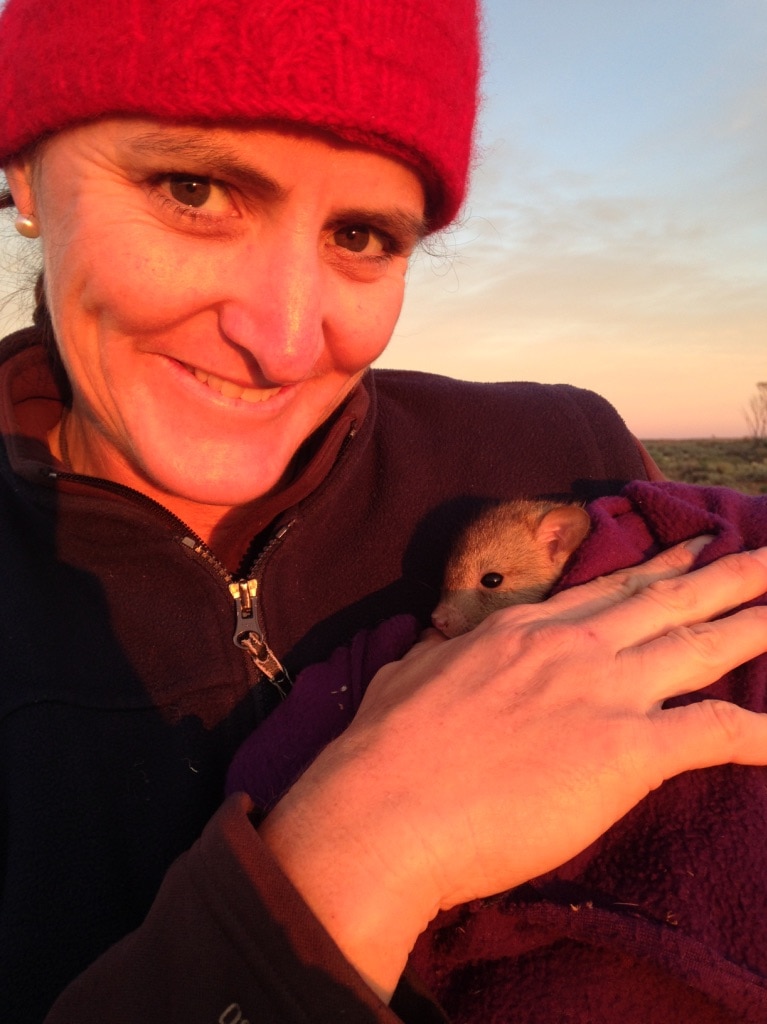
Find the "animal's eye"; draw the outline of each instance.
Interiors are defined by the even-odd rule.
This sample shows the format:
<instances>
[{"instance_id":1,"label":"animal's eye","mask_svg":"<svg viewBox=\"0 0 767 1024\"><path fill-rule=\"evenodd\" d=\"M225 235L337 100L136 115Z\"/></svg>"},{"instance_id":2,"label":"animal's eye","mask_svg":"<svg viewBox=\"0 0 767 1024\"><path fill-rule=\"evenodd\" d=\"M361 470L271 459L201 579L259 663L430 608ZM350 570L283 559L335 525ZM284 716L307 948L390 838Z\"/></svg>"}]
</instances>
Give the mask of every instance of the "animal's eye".
<instances>
[{"instance_id":1,"label":"animal's eye","mask_svg":"<svg viewBox=\"0 0 767 1024\"><path fill-rule=\"evenodd\" d=\"M496 589L502 584L504 577L498 573L492 572L486 574L481 578L480 582L483 587L487 589Z\"/></svg>"}]
</instances>

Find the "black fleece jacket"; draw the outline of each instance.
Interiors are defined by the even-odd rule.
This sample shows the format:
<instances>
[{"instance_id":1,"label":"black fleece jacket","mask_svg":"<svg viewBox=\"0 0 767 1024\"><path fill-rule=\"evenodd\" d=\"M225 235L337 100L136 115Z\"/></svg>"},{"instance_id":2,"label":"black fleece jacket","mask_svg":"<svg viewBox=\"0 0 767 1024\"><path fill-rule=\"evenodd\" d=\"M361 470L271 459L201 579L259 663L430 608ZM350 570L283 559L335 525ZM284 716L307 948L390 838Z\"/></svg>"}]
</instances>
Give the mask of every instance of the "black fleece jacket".
<instances>
[{"instance_id":1,"label":"black fleece jacket","mask_svg":"<svg viewBox=\"0 0 767 1024\"><path fill-rule=\"evenodd\" d=\"M179 520L137 492L57 471L18 425L57 409L33 330L2 343L0 408L5 444L0 456L0 796L3 886L0 910L0 1019L18 1024L39 1024L63 989L50 1024L237 1024L344 1021L385 1023L399 1018L367 989L261 847L242 797L221 806L224 775L233 752L280 697L233 638L236 620L228 573ZM613 409L595 394L564 386L465 383L425 374L375 370L364 381L371 403L360 423L361 402L353 398L314 445L310 467L333 466L300 502L282 510L259 536L242 578L258 578L258 625L270 647L291 673L319 659L365 627L403 610L427 619L451 536L481 500L519 495L574 494L587 500L646 474L640 450ZM402 985L393 1006L406 1021L439 1019L411 989Z\"/></svg>"}]
</instances>

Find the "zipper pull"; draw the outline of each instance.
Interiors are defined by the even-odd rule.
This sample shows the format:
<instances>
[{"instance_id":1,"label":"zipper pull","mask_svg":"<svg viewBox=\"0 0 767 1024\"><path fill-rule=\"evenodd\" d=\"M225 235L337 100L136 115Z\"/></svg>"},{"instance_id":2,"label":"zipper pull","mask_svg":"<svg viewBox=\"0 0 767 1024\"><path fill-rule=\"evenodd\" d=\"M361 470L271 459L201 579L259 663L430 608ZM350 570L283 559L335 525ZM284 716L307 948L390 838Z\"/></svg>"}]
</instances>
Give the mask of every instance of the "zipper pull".
<instances>
[{"instance_id":1,"label":"zipper pull","mask_svg":"<svg viewBox=\"0 0 767 1024\"><path fill-rule=\"evenodd\" d=\"M284 699L286 694L282 684L290 681L287 673L277 657L271 650L262 636L257 617L257 607L256 600L258 583L255 578L244 581L231 583L229 589L235 603L237 618L233 641L235 645L248 653L258 668L276 688Z\"/></svg>"}]
</instances>

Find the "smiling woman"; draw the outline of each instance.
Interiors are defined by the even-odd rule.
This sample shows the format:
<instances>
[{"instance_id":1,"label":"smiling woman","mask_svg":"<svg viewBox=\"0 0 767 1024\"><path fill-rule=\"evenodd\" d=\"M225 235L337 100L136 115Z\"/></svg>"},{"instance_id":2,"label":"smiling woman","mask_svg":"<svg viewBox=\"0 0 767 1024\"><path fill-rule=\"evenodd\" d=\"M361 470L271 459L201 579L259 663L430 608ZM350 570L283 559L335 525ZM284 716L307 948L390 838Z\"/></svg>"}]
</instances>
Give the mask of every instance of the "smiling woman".
<instances>
[{"instance_id":1,"label":"smiling woman","mask_svg":"<svg viewBox=\"0 0 767 1024\"><path fill-rule=\"evenodd\" d=\"M389 643L381 673L366 659L351 687L364 701L345 732L325 744L265 818L242 791L223 799L232 755L276 710L297 672L404 612L411 641L429 620L449 540L489 501L554 495L581 502L653 472L653 465L608 402L567 385L472 384L433 375L369 369L388 342L401 308L409 256L423 237L455 220L465 194L477 100L479 14L474 1L267 0L128 0L119 8L86 0L7 0L0 16L0 149L20 232L43 256L35 323L0 344L0 837L0 1007L13 1024L123 1021L127 1024L383 1024L445 1020L441 1010L405 970L411 949L437 911L523 883L580 852L665 778L700 765L765 760L767 725L760 715L712 700L666 712L663 698L688 693L767 647L764 607L709 621L767 589L767 557L741 554L687 575L704 542L681 544L634 568L487 622L474 633L450 641L433 633L411 650ZM346 714L351 706L341 654L316 690L294 689L292 726L276 750L277 768L300 762L319 700ZM676 970L659 965L676 1021L701 1024L696 1000L685 1019ZM620 1004L615 1024L640 1024Z\"/></svg>"},{"instance_id":2,"label":"smiling woman","mask_svg":"<svg viewBox=\"0 0 767 1024\"><path fill-rule=\"evenodd\" d=\"M237 521L224 531L219 524L235 508L264 496L282 481L302 443L331 415L389 340L401 307L408 258L424 229L424 192L418 175L401 162L316 132L208 129L201 146L199 131L113 118L59 132L27 159L8 164L7 177L18 209L35 218L44 241L46 296L61 358L72 387L72 405L47 438L55 455L66 451L70 469L140 489L173 511L207 542L218 528L216 544L236 566L249 540Z\"/></svg>"}]
</instances>

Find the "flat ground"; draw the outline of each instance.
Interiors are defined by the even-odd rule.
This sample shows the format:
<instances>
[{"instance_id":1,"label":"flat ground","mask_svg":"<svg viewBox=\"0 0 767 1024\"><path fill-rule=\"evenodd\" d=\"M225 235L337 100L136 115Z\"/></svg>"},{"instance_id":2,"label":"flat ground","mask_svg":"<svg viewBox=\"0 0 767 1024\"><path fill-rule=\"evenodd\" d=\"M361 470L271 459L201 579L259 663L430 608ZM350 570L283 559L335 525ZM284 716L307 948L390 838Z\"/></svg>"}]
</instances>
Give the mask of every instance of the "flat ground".
<instances>
[{"instance_id":1,"label":"flat ground","mask_svg":"<svg viewBox=\"0 0 767 1024\"><path fill-rule=\"evenodd\" d=\"M643 442L661 469L669 479L688 483L725 486L750 494L767 494L767 439L757 440L749 439L652 440Z\"/></svg>"}]
</instances>

